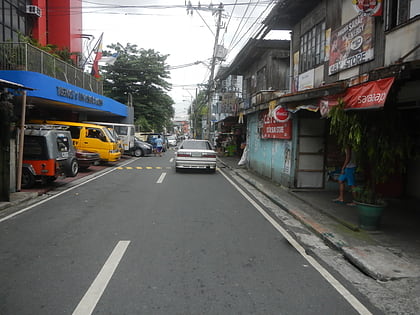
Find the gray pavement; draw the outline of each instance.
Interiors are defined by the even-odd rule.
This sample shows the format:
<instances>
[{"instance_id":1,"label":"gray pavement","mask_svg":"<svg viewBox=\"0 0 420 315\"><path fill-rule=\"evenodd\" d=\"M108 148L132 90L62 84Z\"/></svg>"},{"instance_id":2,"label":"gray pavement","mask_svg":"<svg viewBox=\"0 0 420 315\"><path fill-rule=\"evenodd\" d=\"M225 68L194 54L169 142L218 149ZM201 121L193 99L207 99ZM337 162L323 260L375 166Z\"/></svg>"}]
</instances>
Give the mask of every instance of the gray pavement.
<instances>
[{"instance_id":1,"label":"gray pavement","mask_svg":"<svg viewBox=\"0 0 420 315\"><path fill-rule=\"evenodd\" d=\"M336 198L336 192L322 190L288 190L254 173L246 168L237 164L239 159L235 157L218 157L220 162L256 188L322 238L326 244L341 252L345 257L365 273L377 280L386 281L404 278L411 278L420 279L420 227L420 208L417 200L391 200L383 216L380 229L376 231L366 231L359 229L357 212L355 208L344 205L332 203L332 199ZM7 202L0 202L0 218L8 215L9 209L15 206L30 203L32 199L44 194L44 191L25 191L11 194L11 200Z\"/></svg>"},{"instance_id":2,"label":"gray pavement","mask_svg":"<svg viewBox=\"0 0 420 315\"><path fill-rule=\"evenodd\" d=\"M420 281L420 227L420 208L417 200L390 200L382 218L379 230L375 231L365 231L359 228L357 210L353 207L333 203L332 200L337 197L338 191L318 190L290 190L277 185L271 181L258 175L244 167L237 164L239 159L235 157L219 157L220 162L263 193L270 199L297 219L323 239L325 243L339 251L351 262L366 274L379 281L387 281L405 278L412 278Z\"/></svg>"}]
</instances>

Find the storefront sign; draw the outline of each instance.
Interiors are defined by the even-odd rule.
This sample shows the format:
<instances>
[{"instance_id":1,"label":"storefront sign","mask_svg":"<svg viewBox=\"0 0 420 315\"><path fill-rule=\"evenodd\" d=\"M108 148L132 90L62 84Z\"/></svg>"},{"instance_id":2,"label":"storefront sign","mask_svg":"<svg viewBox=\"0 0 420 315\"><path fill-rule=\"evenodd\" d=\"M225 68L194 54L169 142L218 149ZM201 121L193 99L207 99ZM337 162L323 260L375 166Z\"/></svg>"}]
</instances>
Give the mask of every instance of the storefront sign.
<instances>
[{"instance_id":1,"label":"storefront sign","mask_svg":"<svg viewBox=\"0 0 420 315\"><path fill-rule=\"evenodd\" d=\"M273 116L276 121L282 123L286 122L290 119L290 115L289 111L285 108L281 106L277 106L273 111Z\"/></svg>"},{"instance_id":2,"label":"storefront sign","mask_svg":"<svg viewBox=\"0 0 420 315\"><path fill-rule=\"evenodd\" d=\"M103 100L99 98L92 96L70 89L58 86L56 87L57 93L57 95L63 97L73 100L78 100L85 103L97 105L103 105Z\"/></svg>"},{"instance_id":3,"label":"storefront sign","mask_svg":"<svg viewBox=\"0 0 420 315\"><path fill-rule=\"evenodd\" d=\"M322 117L326 117L331 107L338 105L338 100L342 99L344 103L344 110L359 109L371 109L383 107L390 89L395 79L393 76L388 78L372 81L348 88L343 95L334 95L322 98L319 103L320 112Z\"/></svg>"},{"instance_id":4,"label":"storefront sign","mask_svg":"<svg viewBox=\"0 0 420 315\"><path fill-rule=\"evenodd\" d=\"M275 118L270 116L268 110L260 113L260 119L262 123L261 138L264 139L291 139L292 123L290 119L286 122L277 122Z\"/></svg>"},{"instance_id":5,"label":"storefront sign","mask_svg":"<svg viewBox=\"0 0 420 315\"><path fill-rule=\"evenodd\" d=\"M300 91L314 88L314 83L315 71L316 70L312 69L299 75L298 86L298 90Z\"/></svg>"},{"instance_id":6,"label":"storefront sign","mask_svg":"<svg viewBox=\"0 0 420 315\"><path fill-rule=\"evenodd\" d=\"M354 8L358 13L362 13L366 15L375 16L381 16L382 14L382 6L383 0L351 0Z\"/></svg>"},{"instance_id":7,"label":"storefront sign","mask_svg":"<svg viewBox=\"0 0 420 315\"><path fill-rule=\"evenodd\" d=\"M338 29L332 32L331 39L331 44L329 58L329 75L342 71L342 70L350 68L374 59L374 50L373 46L374 34L374 18L360 14L354 19L353 19Z\"/></svg>"},{"instance_id":8,"label":"storefront sign","mask_svg":"<svg viewBox=\"0 0 420 315\"><path fill-rule=\"evenodd\" d=\"M394 76L389 78L382 79L375 81L373 81L352 87L348 88L345 94L343 99L345 104L345 109L377 108L384 106L388 93L394 81Z\"/></svg>"}]
</instances>

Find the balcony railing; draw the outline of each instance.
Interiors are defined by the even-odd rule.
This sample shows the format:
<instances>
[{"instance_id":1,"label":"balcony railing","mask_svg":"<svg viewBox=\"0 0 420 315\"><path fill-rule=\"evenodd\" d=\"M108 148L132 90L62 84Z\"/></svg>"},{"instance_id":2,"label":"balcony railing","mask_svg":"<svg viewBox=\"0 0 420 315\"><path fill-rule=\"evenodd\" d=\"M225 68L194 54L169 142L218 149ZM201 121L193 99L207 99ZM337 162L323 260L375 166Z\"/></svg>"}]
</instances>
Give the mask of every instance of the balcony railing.
<instances>
[{"instance_id":1,"label":"balcony railing","mask_svg":"<svg viewBox=\"0 0 420 315\"><path fill-rule=\"evenodd\" d=\"M21 70L41 73L79 87L101 95L103 94L103 84L94 77L78 68L55 57L42 50L27 43L16 43L4 42L0 44L0 70Z\"/></svg>"}]
</instances>

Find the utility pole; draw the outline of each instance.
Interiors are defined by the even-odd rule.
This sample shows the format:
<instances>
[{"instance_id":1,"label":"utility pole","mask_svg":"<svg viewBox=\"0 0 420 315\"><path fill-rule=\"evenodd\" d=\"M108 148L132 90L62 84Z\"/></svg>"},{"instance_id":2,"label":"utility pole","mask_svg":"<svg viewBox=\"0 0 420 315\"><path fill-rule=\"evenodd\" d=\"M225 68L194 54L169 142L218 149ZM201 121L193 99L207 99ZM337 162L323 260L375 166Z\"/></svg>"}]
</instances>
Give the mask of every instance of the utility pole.
<instances>
[{"instance_id":1,"label":"utility pole","mask_svg":"<svg viewBox=\"0 0 420 315\"><path fill-rule=\"evenodd\" d=\"M214 75L217 57L218 47L218 43L220 31L222 27L222 14L224 10L224 6L222 1L216 9L211 3L208 8L204 7L199 3L198 7L193 7L190 0L187 5L186 2L187 10L187 14L193 14L193 10L207 10L205 11L212 10L213 15L217 15L216 30L214 45L210 68L210 75L207 88L208 100L207 126L205 135L205 139L210 140L211 131L212 115L212 100L214 89Z\"/></svg>"},{"instance_id":2,"label":"utility pole","mask_svg":"<svg viewBox=\"0 0 420 315\"><path fill-rule=\"evenodd\" d=\"M208 88L208 109L207 122L206 139L210 141L212 118L212 102L214 87L214 76L216 61L218 47L218 43L219 35L221 27L221 21L223 9L223 5L221 2L218 7L216 12L217 16L216 32L211 64L211 68Z\"/></svg>"}]
</instances>

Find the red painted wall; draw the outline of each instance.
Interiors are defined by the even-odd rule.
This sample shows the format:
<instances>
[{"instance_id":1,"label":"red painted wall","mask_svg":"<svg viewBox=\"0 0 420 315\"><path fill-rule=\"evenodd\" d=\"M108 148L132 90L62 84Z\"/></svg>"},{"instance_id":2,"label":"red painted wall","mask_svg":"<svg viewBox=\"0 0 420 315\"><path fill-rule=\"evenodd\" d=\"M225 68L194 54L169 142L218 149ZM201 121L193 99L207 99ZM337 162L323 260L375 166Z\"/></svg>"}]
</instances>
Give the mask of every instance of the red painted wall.
<instances>
[{"instance_id":1,"label":"red painted wall","mask_svg":"<svg viewBox=\"0 0 420 315\"><path fill-rule=\"evenodd\" d=\"M35 23L33 28L32 35L35 38L43 45L50 44L56 45L60 48L68 48L71 53L82 53L82 40L81 36L82 32L82 0L32 0L32 4L39 6L42 10L42 16L39 18L34 18Z\"/></svg>"},{"instance_id":2,"label":"red painted wall","mask_svg":"<svg viewBox=\"0 0 420 315\"><path fill-rule=\"evenodd\" d=\"M41 8L42 16L38 18L39 17L32 17L32 18L34 22L31 36L36 39L37 39L40 44L44 46L47 44L47 38L46 34L47 30L47 25L46 20L47 22L46 14L47 10L46 9L46 0L32 0L32 4L37 6Z\"/></svg>"}]
</instances>

